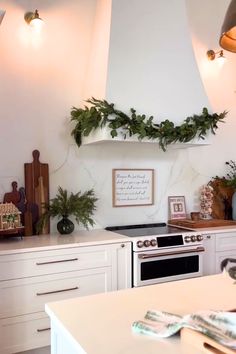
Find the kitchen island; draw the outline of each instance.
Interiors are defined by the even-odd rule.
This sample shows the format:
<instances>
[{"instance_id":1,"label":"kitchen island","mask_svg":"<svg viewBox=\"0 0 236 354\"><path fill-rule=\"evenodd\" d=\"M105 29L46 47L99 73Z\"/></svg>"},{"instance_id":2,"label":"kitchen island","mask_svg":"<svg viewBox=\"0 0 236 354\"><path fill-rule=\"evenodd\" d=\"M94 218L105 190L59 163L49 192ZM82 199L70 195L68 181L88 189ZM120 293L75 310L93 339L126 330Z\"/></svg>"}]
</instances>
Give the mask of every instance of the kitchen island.
<instances>
[{"instance_id":1,"label":"kitchen island","mask_svg":"<svg viewBox=\"0 0 236 354\"><path fill-rule=\"evenodd\" d=\"M46 304L46 311L50 317L52 333L51 342L52 354L63 354L67 353L74 354L150 354L195 354L202 353L200 349L196 348L191 344L181 342L179 336L160 340L153 337L133 333L131 327L133 322L143 318L147 310L153 309L166 311L182 315L200 310L229 310L235 308L236 302L236 286L227 273L166 283L129 289L120 291L77 298Z\"/></svg>"}]
</instances>

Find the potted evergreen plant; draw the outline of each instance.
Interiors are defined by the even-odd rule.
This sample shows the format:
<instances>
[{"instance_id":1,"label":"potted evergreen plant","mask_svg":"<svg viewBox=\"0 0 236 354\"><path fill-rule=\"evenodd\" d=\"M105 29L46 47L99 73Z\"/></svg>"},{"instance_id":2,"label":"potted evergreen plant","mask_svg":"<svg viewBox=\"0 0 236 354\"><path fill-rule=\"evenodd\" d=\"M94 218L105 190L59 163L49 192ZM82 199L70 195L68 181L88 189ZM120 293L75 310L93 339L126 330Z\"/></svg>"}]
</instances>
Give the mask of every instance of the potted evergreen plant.
<instances>
[{"instance_id":1,"label":"potted evergreen plant","mask_svg":"<svg viewBox=\"0 0 236 354\"><path fill-rule=\"evenodd\" d=\"M41 216L37 224L37 230L39 234L44 227L47 222L49 222L50 217L57 217L62 219L57 223L57 229L60 234L68 234L72 233L74 229L74 225L72 221L67 217L74 216L77 222L82 224L87 230L90 224L92 226L94 225L94 221L92 218L93 213L96 208L95 204L98 199L95 197L93 189L86 191L82 195L80 191L75 194L71 193L69 194L67 190L60 187L58 187L58 192L55 198L51 199L49 203L44 205L45 211Z\"/></svg>"}]
</instances>

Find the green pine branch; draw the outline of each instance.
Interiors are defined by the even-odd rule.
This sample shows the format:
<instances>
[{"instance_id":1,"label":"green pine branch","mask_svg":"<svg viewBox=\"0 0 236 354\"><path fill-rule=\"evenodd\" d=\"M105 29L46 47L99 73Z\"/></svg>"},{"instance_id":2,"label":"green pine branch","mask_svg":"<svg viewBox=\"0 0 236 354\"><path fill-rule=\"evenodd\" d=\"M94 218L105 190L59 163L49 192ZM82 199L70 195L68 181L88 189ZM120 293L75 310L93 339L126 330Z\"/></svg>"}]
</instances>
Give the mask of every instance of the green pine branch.
<instances>
[{"instance_id":1,"label":"green pine branch","mask_svg":"<svg viewBox=\"0 0 236 354\"><path fill-rule=\"evenodd\" d=\"M95 196L93 189L88 190L82 194L80 191L75 194L71 193L69 195L68 191L58 186L58 192L55 198L51 199L49 204L43 204L45 211L41 216L37 224L37 232L40 233L50 218L58 217L59 218L64 217L68 217L71 215L73 215L78 223L81 223L87 230L89 226L94 226L94 221L92 218L93 214L96 209L96 203L98 199Z\"/></svg>"}]
</instances>

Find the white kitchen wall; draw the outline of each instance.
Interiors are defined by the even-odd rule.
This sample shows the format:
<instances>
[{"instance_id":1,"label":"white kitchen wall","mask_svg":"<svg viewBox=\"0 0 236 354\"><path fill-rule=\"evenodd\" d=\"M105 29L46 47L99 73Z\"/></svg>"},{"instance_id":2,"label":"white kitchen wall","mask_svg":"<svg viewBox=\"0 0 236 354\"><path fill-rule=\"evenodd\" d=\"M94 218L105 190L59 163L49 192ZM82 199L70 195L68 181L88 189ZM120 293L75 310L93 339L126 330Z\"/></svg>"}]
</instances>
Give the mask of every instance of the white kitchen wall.
<instances>
[{"instance_id":1,"label":"white kitchen wall","mask_svg":"<svg viewBox=\"0 0 236 354\"><path fill-rule=\"evenodd\" d=\"M70 110L73 105L79 105L82 101L85 78L90 50L96 6L96 0L79 1L75 0L43 1L11 1L0 1L0 8L5 9L6 14L0 28L0 45L1 49L0 62L0 119L1 123L0 154L1 163L0 174L0 200L4 193L11 190L11 181L16 180L20 188L24 183L24 162L32 162L32 151L37 148L41 153L40 161L49 163L50 169L50 182L51 198L55 195L58 184L74 191L88 187L80 184L77 171L72 171L69 166L64 166L70 145L74 143L70 136L71 126L69 120ZM27 25L24 20L24 14L28 11L33 11L37 8L45 24L40 36L36 36ZM76 165L78 172L81 167L76 158Z\"/></svg>"},{"instance_id":2,"label":"white kitchen wall","mask_svg":"<svg viewBox=\"0 0 236 354\"><path fill-rule=\"evenodd\" d=\"M191 158L195 161L195 165L202 173L207 174L209 170L213 176L217 174L221 175L225 174L226 170L225 162L231 159L236 160L235 141L234 137L236 128L236 107L235 103L236 97L236 87L235 83L236 73L236 55L227 51L223 51L226 60L223 66L220 66L217 60L209 61L206 56L207 50L212 49L216 51L220 51L219 42L219 35L226 11L230 1L214 0L205 1L201 0L197 2L193 0L186 0L189 23L192 38L193 46L201 77L213 111L220 112L226 110L228 114L224 125L220 127L214 139L214 144L205 150L204 159L198 159L197 152L192 150Z\"/></svg>"},{"instance_id":3,"label":"white kitchen wall","mask_svg":"<svg viewBox=\"0 0 236 354\"><path fill-rule=\"evenodd\" d=\"M199 113L203 106L208 106L208 95L214 110L233 109L233 80L231 76L234 57L230 57L231 63L224 68L224 75L217 72L215 80L209 85L210 78L203 74L200 62L205 56L206 48L217 44L218 32L228 1L224 0L210 0L198 2L186 0L188 13L183 0L164 1L114 0L110 19L110 1L80 0L37 1L9 0L0 2L0 7L7 11L0 29L0 120L1 124L0 141L1 160L0 177L0 200L15 179L20 187L24 184L23 163L32 161L31 150L40 149L42 162L48 162L50 170L50 186L51 198L55 195L58 185L74 192L94 188L99 200L95 217L98 228L108 225L162 221L167 219L167 199L169 195L185 195L188 212L198 208L199 187L211 177L223 170L222 163L233 156L233 118L230 112L226 125L221 125L210 147L200 147L186 150L161 152L156 144L121 144L111 143L95 146L83 146L79 150L70 136L71 126L69 119L71 107L82 105L82 99L93 94L100 95L106 91L105 97L117 104L119 108L127 110L131 107L137 108L140 113L153 114L159 121L168 118L180 123L188 114ZM147 207L112 208L112 168L155 168L155 205ZM24 13L37 7L45 22L42 36L36 40L29 31L23 19ZM215 3L214 12L210 6L204 8L204 2ZM104 32L104 51L98 46ZM214 13L214 20L207 21L207 12L210 19ZM107 73L106 68L108 48L109 52ZM110 41L108 28L111 19ZM191 35L193 41L194 53L192 48Z\"/></svg>"}]
</instances>

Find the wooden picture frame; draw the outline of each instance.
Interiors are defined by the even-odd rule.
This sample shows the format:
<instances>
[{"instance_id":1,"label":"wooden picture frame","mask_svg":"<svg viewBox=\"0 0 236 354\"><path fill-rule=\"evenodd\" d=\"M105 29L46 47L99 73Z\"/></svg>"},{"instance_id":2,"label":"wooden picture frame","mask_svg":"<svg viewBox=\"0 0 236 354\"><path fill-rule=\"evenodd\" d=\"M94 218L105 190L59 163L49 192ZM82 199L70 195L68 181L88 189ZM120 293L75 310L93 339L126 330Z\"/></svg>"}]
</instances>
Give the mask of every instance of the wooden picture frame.
<instances>
[{"instance_id":1,"label":"wooden picture frame","mask_svg":"<svg viewBox=\"0 0 236 354\"><path fill-rule=\"evenodd\" d=\"M154 204L154 169L112 169L112 201L113 207L141 206L146 206Z\"/></svg>"},{"instance_id":2,"label":"wooden picture frame","mask_svg":"<svg viewBox=\"0 0 236 354\"><path fill-rule=\"evenodd\" d=\"M169 220L178 219L186 219L186 210L185 197L183 196L170 196L168 197L169 215Z\"/></svg>"}]
</instances>

